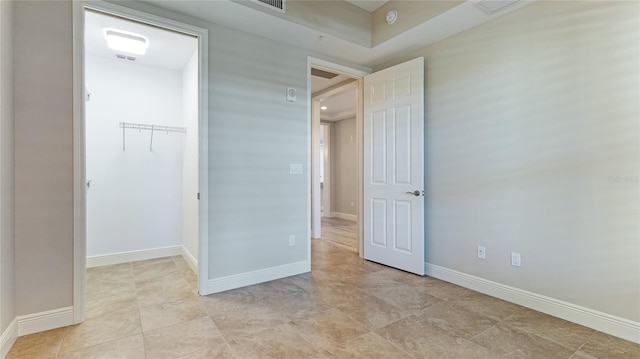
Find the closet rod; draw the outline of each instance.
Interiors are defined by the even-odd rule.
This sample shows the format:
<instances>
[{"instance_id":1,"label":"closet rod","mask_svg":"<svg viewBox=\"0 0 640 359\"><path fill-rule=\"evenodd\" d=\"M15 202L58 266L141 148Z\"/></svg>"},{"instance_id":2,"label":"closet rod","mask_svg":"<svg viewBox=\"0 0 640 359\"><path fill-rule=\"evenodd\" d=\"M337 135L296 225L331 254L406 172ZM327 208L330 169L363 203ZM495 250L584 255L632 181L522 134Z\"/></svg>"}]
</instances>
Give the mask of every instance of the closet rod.
<instances>
[{"instance_id":1,"label":"closet rod","mask_svg":"<svg viewBox=\"0 0 640 359\"><path fill-rule=\"evenodd\" d=\"M153 135L154 131L159 131L168 133L170 132L187 133L187 127L166 126L158 125L153 125L136 123L120 122L119 127L123 129L122 138L123 143L122 150L125 151L125 133L126 129L148 130L151 131L151 134L149 150L152 151L153 141Z\"/></svg>"},{"instance_id":2,"label":"closet rod","mask_svg":"<svg viewBox=\"0 0 640 359\"><path fill-rule=\"evenodd\" d=\"M169 126L153 125L136 123L120 122L119 125L120 128L132 129L145 130L157 131L166 132L173 132L186 133L188 128L184 127Z\"/></svg>"}]
</instances>

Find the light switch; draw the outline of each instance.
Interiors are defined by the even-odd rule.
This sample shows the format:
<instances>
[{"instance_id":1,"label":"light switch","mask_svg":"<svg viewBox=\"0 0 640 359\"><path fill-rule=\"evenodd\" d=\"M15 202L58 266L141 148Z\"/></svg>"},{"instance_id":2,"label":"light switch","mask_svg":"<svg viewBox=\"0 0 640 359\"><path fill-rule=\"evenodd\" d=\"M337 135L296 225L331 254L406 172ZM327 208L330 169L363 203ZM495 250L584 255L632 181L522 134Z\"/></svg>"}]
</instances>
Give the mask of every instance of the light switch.
<instances>
[{"instance_id":1,"label":"light switch","mask_svg":"<svg viewBox=\"0 0 640 359\"><path fill-rule=\"evenodd\" d=\"M301 164L291 163L290 166L290 174L302 174L303 172L303 165Z\"/></svg>"}]
</instances>

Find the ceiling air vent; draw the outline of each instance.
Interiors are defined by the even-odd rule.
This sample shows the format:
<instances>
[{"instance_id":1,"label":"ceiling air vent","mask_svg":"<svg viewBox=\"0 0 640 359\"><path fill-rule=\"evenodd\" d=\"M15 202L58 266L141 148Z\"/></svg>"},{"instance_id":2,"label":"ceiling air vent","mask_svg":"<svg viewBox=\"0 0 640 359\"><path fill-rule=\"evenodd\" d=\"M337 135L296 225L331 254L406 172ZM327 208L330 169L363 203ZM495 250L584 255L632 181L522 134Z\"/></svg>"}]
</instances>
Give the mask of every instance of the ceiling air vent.
<instances>
[{"instance_id":1,"label":"ceiling air vent","mask_svg":"<svg viewBox=\"0 0 640 359\"><path fill-rule=\"evenodd\" d=\"M475 3L476 6L488 14L493 15L504 10L513 5L521 1L522 0L482 0Z\"/></svg>"},{"instance_id":2,"label":"ceiling air vent","mask_svg":"<svg viewBox=\"0 0 640 359\"><path fill-rule=\"evenodd\" d=\"M135 61L136 59L135 57L131 56L129 56L121 54L116 54L116 57L119 59L124 60Z\"/></svg>"},{"instance_id":3,"label":"ceiling air vent","mask_svg":"<svg viewBox=\"0 0 640 359\"><path fill-rule=\"evenodd\" d=\"M255 3L279 12L284 13L285 13L285 1L287 0L251 0L251 2Z\"/></svg>"}]
</instances>

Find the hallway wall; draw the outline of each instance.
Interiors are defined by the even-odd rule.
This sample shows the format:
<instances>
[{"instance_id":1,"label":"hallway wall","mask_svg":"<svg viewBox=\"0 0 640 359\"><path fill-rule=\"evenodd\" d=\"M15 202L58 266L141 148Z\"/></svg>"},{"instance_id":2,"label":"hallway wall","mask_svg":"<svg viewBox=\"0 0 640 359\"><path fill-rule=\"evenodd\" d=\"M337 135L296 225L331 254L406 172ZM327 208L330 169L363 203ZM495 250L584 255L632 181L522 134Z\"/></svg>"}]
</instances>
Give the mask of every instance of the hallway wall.
<instances>
[{"instance_id":1,"label":"hallway wall","mask_svg":"<svg viewBox=\"0 0 640 359\"><path fill-rule=\"evenodd\" d=\"M332 212L347 214L355 216L357 214L358 192L358 169L357 156L356 133L356 118L332 122L331 145L331 156L332 198L331 202L332 206Z\"/></svg>"}]
</instances>

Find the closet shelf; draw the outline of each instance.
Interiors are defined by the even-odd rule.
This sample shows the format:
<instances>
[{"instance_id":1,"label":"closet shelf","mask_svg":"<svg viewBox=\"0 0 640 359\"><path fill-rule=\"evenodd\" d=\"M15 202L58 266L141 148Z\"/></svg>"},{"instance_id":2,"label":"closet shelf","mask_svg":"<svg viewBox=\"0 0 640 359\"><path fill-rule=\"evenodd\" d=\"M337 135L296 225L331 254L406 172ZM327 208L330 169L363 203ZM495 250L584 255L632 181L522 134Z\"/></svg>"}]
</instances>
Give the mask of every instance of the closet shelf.
<instances>
[{"instance_id":1,"label":"closet shelf","mask_svg":"<svg viewBox=\"0 0 640 359\"><path fill-rule=\"evenodd\" d=\"M153 138L153 134L155 131L164 132L168 134L170 132L186 133L188 128L183 127L143 124L139 123L120 122L119 127L123 129L122 136L123 144L122 148L124 152L126 148L126 142L125 137L126 129L136 129L140 131L147 130L151 132L149 151L152 152Z\"/></svg>"}]
</instances>

